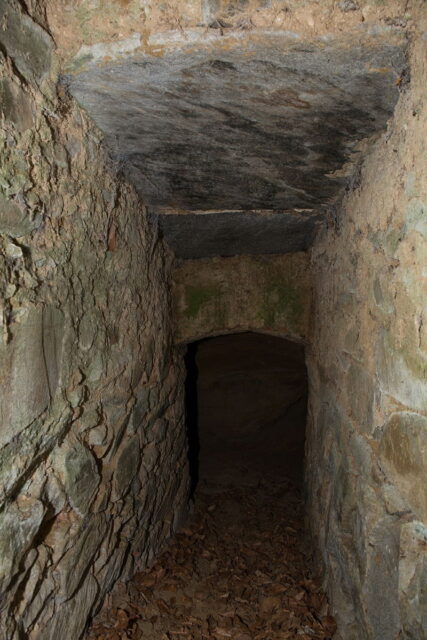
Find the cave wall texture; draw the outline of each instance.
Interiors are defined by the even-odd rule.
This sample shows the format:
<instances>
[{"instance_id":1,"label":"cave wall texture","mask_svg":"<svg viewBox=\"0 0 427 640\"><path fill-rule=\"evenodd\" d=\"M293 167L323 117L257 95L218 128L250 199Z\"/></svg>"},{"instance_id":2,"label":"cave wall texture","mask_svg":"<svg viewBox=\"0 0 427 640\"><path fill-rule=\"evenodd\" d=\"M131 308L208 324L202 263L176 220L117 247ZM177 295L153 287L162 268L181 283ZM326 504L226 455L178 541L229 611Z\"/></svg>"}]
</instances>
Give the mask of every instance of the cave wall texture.
<instances>
[{"instance_id":1,"label":"cave wall texture","mask_svg":"<svg viewBox=\"0 0 427 640\"><path fill-rule=\"evenodd\" d=\"M278 335L302 342L308 339L311 315L312 293L310 262L309 255L303 251L291 254L270 256L239 256L224 258L211 258L200 260L187 260L178 262L173 269L173 301L176 341L184 343L227 333L255 330Z\"/></svg>"},{"instance_id":2,"label":"cave wall texture","mask_svg":"<svg viewBox=\"0 0 427 640\"><path fill-rule=\"evenodd\" d=\"M183 366L172 349L168 284L171 256L148 223L146 213L134 191L116 175L103 150L100 135L72 102L56 94L56 60L50 36L10 3L8 29L0 31L1 100L4 117L1 124L0 269L2 336L0 351L0 485L1 489L0 542L1 637L5 639L75 640L80 637L89 615L118 577L124 578L152 559L172 532L188 496L183 411Z\"/></svg>"},{"instance_id":3,"label":"cave wall texture","mask_svg":"<svg viewBox=\"0 0 427 640\"><path fill-rule=\"evenodd\" d=\"M399 638L412 639L425 638L427 566L427 406L425 286L427 202L426 139L427 124L426 65L427 38L425 31L411 46L411 83L403 93L387 131L377 143L362 165L359 181L344 199L335 230L326 230L319 236L312 252L315 315L308 360L310 389L306 476L310 526L341 633L345 640Z\"/></svg>"},{"instance_id":4,"label":"cave wall texture","mask_svg":"<svg viewBox=\"0 0 427 640\"><path fill-rule=\"evenodd\" d=\"M417 32L411 43L411 82L403 88L394 119L370 151L343 202L320 235L311 253L187 261L174 269L176 323L173 318L171 295L172 254L164 245L140 201L103 149L101 134L56 82L62 59L85 54L85 47L119 36L129 49L147 46L148 31L192 28L232 2L187 2L155 3L136 0L60 2L53 0L0 1L0 24L8 10L8 30L0 29L0 89L2 116L0 131L0 279L2 335L0 350L0 586L1 596L0 635L7 640L79 640L88 618L115 582L150 562L174 530L187 505L188 481L183 400L184 369L181 354L173 345L225 332L255 330L277 333L307 343L310 392L306 476L308 519L318 560L338 622L342 640L418 640L425 637L427 512L426 322L423 316L427 188L426 163L426 3L414 0ZM294 11L278 11L267 2L243 2L244 12L225 13L228 20L244 31L248 15L256 28L273 27L323 35L329 28L346 28L372 16L405 23L407 1L339 2L358 9L331 13L334 2L295 2ZM48 24L59 51L39 24ZM131 40L137 23L141 37ZM162 47L161 32L152 42ZM24 5L37 22L22 13Z\"/></svg>"}]
</instances>

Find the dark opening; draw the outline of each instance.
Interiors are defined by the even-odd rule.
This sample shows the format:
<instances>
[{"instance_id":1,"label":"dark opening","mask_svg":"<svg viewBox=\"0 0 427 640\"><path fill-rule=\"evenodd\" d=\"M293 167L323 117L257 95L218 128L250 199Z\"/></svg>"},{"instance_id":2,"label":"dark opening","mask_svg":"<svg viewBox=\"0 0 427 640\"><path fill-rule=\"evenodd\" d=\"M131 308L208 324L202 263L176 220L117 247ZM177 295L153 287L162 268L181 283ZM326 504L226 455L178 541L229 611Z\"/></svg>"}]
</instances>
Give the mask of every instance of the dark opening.
<instances>
[{"instance_id":1,"label":"dark opening","mask_svg":"<svg viewBox=\"0 0 427 640\"><path fill-rule=\"evenodd\" d=\"M277 640L284 638L331 640L335 630L334 620L329 614L326 599L310 568L311 550L304 532L304 505L298 485L302 479L307 392L307 377L302 346L279 338L253 333L240 333L205 340L189 345L187 357L187 417L192 490L197 490L190 516L163 554L151 568L135 576L128 589L140 634L131 637L153 640L164 638L259 640ZM110 604L107 613L106 639L113 625ZM122 611L123 593L121 589L114 611ZM122 628L118 615L114 628ZM98 627L93 627L97 638L101 638Z\"/></svg>"},{"instance_id":2,"label":"dark opening","mask_svg":"<svg viewBox=\"0 0 427 640\"><path fill-rule=\"evenodd\" d=\"M188 439L188 449L189 465L191 485L191 496L193 495L198 483L199 477L199 457L200 445L198 425L198 369L196 359L199 343L195 342L188 345L187 353L185 358L187 374L185 388L186 412Z\"/></svg>"},{"instance_id":3,"label":"dark opening","mask_svg":"<svg viewBox=\"0 0 427 640\"><path fill-rule=\"evenodd\" d=\"M224 484L254 483L258 480L289 478L298 483L302 481L307 398L307 376L302 345L274 336L248 332L206 339L190 345L187 354L187 416L189 436L189 453L193 492L199 480Z\"/></svg>"}]
</instances>

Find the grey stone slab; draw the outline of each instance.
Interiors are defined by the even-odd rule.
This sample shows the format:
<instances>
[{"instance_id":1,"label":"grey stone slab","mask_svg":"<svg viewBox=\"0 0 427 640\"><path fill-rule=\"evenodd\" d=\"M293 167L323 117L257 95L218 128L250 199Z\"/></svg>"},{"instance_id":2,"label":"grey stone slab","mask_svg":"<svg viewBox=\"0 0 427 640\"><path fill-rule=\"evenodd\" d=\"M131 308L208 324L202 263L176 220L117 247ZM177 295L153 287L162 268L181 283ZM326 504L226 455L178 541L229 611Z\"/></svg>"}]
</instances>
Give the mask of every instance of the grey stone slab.
<instances>
[{"instance_id":1,"label":"grey stone slab","mask_svg":"<svg viewBox=\"0 0 427 640\"><path fill-rule=\"evenodd\" d=\"M0 516L0 590L3 598L7 589L10 585L17 570L22 561L24 555L31 546L33 540L39 528L45 513L45 509L41 502L29 497L22 497L19 503L13 503L4 510Z\"/></svg>"},{"instance_id":2,"label":"grey stone slab","mask_svg":"<svg viewBox=\"0 0 427 640\"><path fill-rule=\"evenodd\" d=\"M404 640L414 640L425 637L427 614L427 559L425 551L427 543L427 528L423 522L414 521L404 524L401 530L400 543L399 576L400 605Z\"/></svg>"},{"instance_id":3,"label":"grey stone slab","mask_svg":"<svg viewBox=\"0 0 427 640\"><path fill-rule=\"evenodd\" d=\"M64 484L71 506L81 514L85 514L88 512L98 487L100 480L95 459L89 449L79 443L75 443L73 447L68 450L65 457L65 467Z\"/></svg>"},{"instance_id":4,"label":"grey stone slab","mask_svg":"<svg viewBox=\"0 0 427 640\"><path fill-rule=\"evenodd\" d=\"M382 640L386 638L398 638L400 626L400 614L398 597L399 561L399 538L400 528L393 518L385 516L377 525L371 540L368 551L366 588L366 614L369 627L369 637L373 640Z\"/></svg>"},{"instance_id":5,"label":"grey stone slab","mask_svg":"<svg viewBox=\"0 0 427 640\"><path fill-rule=\"evenodd\" d=\"M98 583L92 574L88 574L85 578L83 583L75 597L64 602L60 603L60 614L52 616L47 625L42 628L39 636L40 640L56 640L59 638L81 638L85 628L93 606L100 590Z\"/></svg>"},{"instance_id":6,"label":"grey stone slab","mask_svg":"<svg viewBox=\"0 0 427 640\"><path fill-rule=\"evenodd\" d=\"M137 473L140 462L140 443L138 437L133 437L124 446L121 452L117 463L117 467L114 475L113 490L113 500L119 500L124 496Z\"/></svg>"},{"instance_id":7,"label":"grey stone slab","mask_svg":"<svg viewBox=\"0 0 427 640\"><path fill-rule=\"evenodd\" d=\"M203 214L167 214L158 216L161 231L178 258L189 259L217 256L230 256L242 254L280 254L305 250L310 246L318 225L322 219L320 215L308 215L285 213L263 213L232 211L234 212L223 211Z\"/></svg>"},{"instance_id":8,"label":"grey stone slab","mask_svg":"<svg viewBox=\"0 0 427 640\"><path fill-rule=\"evenodd\" d=\"M49 305L29 308L26 314L14 325L10 354L5 353L4 361L8 364L10 373L0 391L0 417L4 426L0 434L0 447L9 442L18 434L25 429L51 405L59 385L64 327L64 320L62 312Z\"/></svg>"},{"instance_id":9,"label":"grey stone slab","mask_svg":"<svg viewBox=\"0 0 427 640\"><path fill-rule=\"evenodd\" d=\"M406 65L403 45L387 41L385 35L305 42L292 40L289 36L264 34L260 39L244 40L227 48L218 44L205 48L175 49L160 57L136 55L110 65L95 66L71 79L71 91L92 116L106 135L107 142L149 204L189 208L277 208L282 209L316 207L333 197L344 179L328 175L342 168L358 141L382 129L392 112L398 96L396 80Z\"/></svg>"},{"instance_id":10,"label":"grey stone slab","mask_svg":"<svg viewBox=\"0 0 427 640\"><path fill-rule=\"evenodd\" d=\"M26 210L25 206L21 203L15 200L10 200L0 193L0 232L15 237L21 237L30 233L40 225L41 220L38 214L34 218L30 217L30 212ZM1 97L1 87L0 89L0 99Z\"/></svg>"},{"instance_id":11,"label":"grey stone slab","mask_svg":"<svg viewBox=\"0 0 427 640\"><path fill-rule=\"evenodd\" d=\"M51 399L48 378L43 341L43 307L31 307L21 321L14 326L10 354L5 353L5 358L10 374L6 376L0 392L0 415L3 426L0 436L0 447L9 442L41 414L48 406Z\"/></svg>"},{"instance_id":12,"label":"grey stone slab","mask_svg":"<svg viewBox=\"0 0 427 640\"><path fill-rule=\"evenodd\" d=\"M39 83L47 76L50 70L52 53L54 48L54 44L51 36L28 16L21 11L19 3L14 0L0 0L0 22L2 26L0 30L0 48L10 56L21 74L29 81Z\"/></svg>"},{"instance_id":13,"label":"grey stone slab","mask_svg":"<svg viewBox=\"0 0 427 640\"><path fill-rule=\"evenodd\" d=\"M33 115L34 105L30 95L26 92L15 82L3 77L0 81L0 111L4 118L13 122L19 131L24 131L32 127L34 122ZM4 63L0 56L0 64ZM4 208L2 204L0 211Z\"/></svg>"}]
</instances>

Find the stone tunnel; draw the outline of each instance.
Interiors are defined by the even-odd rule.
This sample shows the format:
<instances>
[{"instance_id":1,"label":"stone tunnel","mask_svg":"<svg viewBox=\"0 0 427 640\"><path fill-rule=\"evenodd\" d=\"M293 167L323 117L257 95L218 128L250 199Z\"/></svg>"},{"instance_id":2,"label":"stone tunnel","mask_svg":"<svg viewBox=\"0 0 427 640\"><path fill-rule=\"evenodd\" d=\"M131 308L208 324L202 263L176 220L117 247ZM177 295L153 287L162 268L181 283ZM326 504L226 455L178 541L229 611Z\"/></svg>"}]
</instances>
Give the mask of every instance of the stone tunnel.
<instances>
[{"instance_id":1,"label":"stone tunnel","mask_svg":"<svg viewBox=\"0 0 427 640\"><path fill-rule=\"evenodd\" d=\"M425 640L427 636L427 322L425 317L427 208L427 2L415 0L0 0L0 292L2 331L0 370L0 636L2 640L173 640L285 640Z\"/></svg>"}]
</instances>

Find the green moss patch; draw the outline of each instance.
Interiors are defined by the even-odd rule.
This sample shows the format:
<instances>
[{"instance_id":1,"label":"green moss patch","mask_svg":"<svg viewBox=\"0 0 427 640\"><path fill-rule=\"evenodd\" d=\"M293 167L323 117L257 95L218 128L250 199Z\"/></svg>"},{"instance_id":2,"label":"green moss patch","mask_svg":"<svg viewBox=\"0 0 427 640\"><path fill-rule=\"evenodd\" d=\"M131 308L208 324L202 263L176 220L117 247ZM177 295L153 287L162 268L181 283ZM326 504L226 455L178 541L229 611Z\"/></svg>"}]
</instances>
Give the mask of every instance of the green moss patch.
<instances>
[{"instance_id":1,"label":"green moss patch","mask_svg":"<svg viewBox=\"0 0 427 640\"><path fill-rule=\"evenodd\" d=\"M194 319L198 314L202 306L211 301L215 301L220 295L220 291L215 286L192 286L190 285L186 287L186 305L185 314L187 318Z\"/></svg>"},{"instance_id":2,"label":"green moss patch","mask_svg":"<svg viewBox=\"0 0 427 640\"><path fill-rule=\"evenodd\" d=\"M284 316L294 324L299 323L303 313L304 307L301 298L301 293L294 285L289 282L280 280L275 278L269 282L265 289L262 313L264 322L268 326L274 326L278 322L280 317Z\"/></svg>"}]
</instances>

